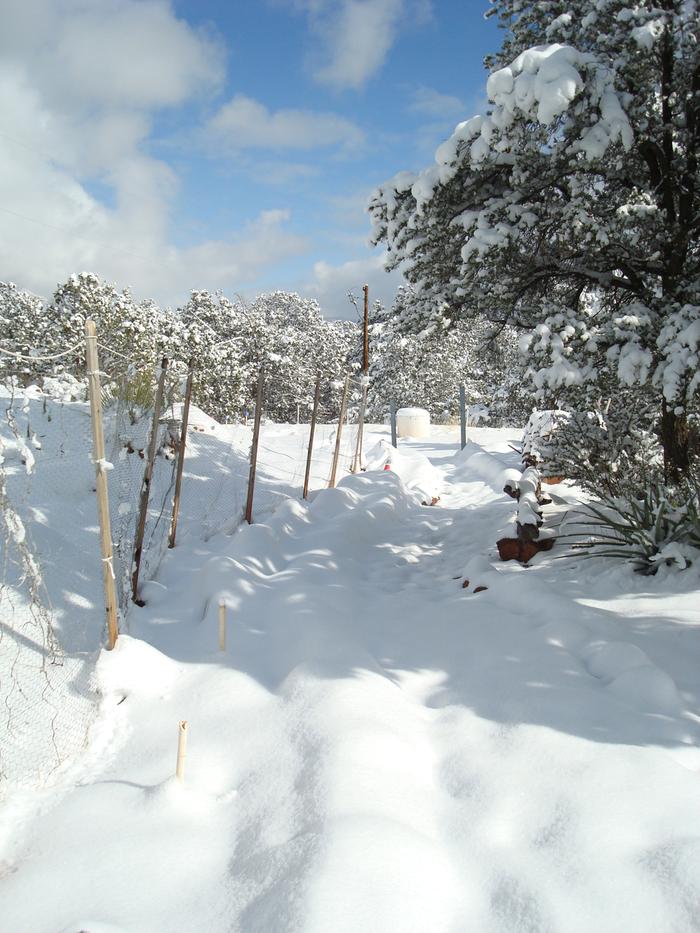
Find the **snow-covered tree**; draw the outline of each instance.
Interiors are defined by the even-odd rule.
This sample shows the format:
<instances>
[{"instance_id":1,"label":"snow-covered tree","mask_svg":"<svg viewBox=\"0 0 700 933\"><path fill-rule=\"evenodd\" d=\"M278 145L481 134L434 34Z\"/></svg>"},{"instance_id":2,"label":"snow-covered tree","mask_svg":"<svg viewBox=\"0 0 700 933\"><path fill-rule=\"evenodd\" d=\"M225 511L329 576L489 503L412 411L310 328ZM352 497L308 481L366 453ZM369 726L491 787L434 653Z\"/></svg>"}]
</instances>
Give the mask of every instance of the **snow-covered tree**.
<instances>
[{"instance_id":1,"label":"snow-covered tree","mask_svg":"<svg viewBox=\"0 0 700 933\"><path fill-rule=\"evenodd\" d=\"M329 383L342 375L346 367L352 327L324 320L317 301L304 298L295 293L278 291L259 296L250 304L248 328L250 347L254 354L257 366L264 364L267 384L266 413L276 421L292 421L296 419L297 404L304 419L310 414L316 377L320 373L323 384L323 415L330 418L335 414L332 393L327 392Z\"/></svg>"},{"instance_id":2,"label":"snow-covered tree","mask_svg":"<svg viewBox=\"0 0 700 933\"><path fill-rule=\"evenodd\" d=\"M265 410L268 416L279 421L295 420L298 404L305 419L310 412L316 375L322 375L322 418L337 417L338 395L329 386L345 373L358 329L349 322L326 322L316 302L282 291L259 296L250 304L203 290L193 291L185 304L175 312L160 308L151 300L135 301L128 290L121 290L89 273L80 273L58 287L51 302L45 305L42 300L10 284L0 283L0 348L27 356L49 356L75 346L75 352L54 362L41 360L18 363L8 352L1 359L4 374L18 373L24 382L49 374L67 372L81 380L84 376L84 326L87 318L96 321L105 387L138 409L150 404L161 357L166 356L170 362L169 393L184 374L191 359L195 366L194 401L220 421L239 420L246 408L251 411L259 372L265 368L267 389Z\"/></svg>"},{"instance_id":3,"label":"snow-covered tree","mask_svg":"<svg viewBox=\"0 0 700 933\"><path fill-rule=\"evenodd\" d=\"M573 385L599 393L601 380L622 386L645 385L656 397L664 455L671 477L687 472L689 463L688 412L697 399L700 328L700 172L700 59L697 0L538 0L494 0L493 11L507 30L502 50L489 61L489 112L461 123L436 153L435 164L416 176L403 172L377 191L371 202L376 241L386 244L392 265L401 267L421 298L414 309L418 326L446 318L453 320L479 313L491 321L508 321L527 332L522 348L529 352L536 387L551 394Z\"/></svg>"},{"instance_id":4,"label":"snow-covered tree","mask_svg":"<svg viewBox=\"0 0 700 933\"><path fill-rule=\"evenodd\" d=\"M241 302L234 303L220 293L212 294L205 290L192 291L188 301L179 311L179 322L182 329L183 343L180 354L193 360L195 371L193 401L213 417L223 422L239 419L247 397L251 371L250 363L245 356L245 335L241 333L241 320L245 312Z\"/></svg>"},{"instance_id":5,"label":"snow-covered tree","mask_svg":"<svg viewBox=\"0 0 700 933\"><path fill-rule=\"evenodd\" d=\"M2 354L0 375L17 375L21 382L31 381L39 375L52 373L56 362L40 358L54 355L68 349L69 345L62 343L49 326L49 317L42 299L18 288L15 284L0 282L0 348L8 352ZM35 357L32 362L13 356L18 353L20 357Z\"/></svg>"},{"instance_id":6,"label":"snow-covered tree","mask_svg":"<svg viewBox=\"0 0 700 933\"><path fill-rule=\"evenodd\" d=\"M529 414L528 401L519 386L520 371L517 365L517 342L513 329L505 329L496 338L490 326L481 321L458 321L451 327L435 326L419 335L404 323L411 320L416 297L411 287L400 287L391 310L376 302L370 314L370 417L379 421L386 414L392 401L401 406L417 405L430 411L433 421L453 420L458 414L460 384L465 384L468 403L483 405L495 421L517 423Z\"/></svg>"}]
</instances>

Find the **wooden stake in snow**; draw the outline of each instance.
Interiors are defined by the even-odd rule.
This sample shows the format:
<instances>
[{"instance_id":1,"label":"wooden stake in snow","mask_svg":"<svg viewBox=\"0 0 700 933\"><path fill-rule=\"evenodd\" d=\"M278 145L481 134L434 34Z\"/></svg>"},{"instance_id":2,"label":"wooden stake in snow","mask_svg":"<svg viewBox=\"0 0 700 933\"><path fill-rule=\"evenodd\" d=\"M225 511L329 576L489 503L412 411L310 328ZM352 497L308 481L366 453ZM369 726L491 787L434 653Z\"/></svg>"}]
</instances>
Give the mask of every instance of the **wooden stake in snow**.
<instances>
[{"instance_id":1,"label":"wooden stake in snow","mask_svg":"<svg viewBox=\"0 0 700 933\"><path fill-rule=\"evenodd\" d=\"M333 457L331 474L329 482L329 488L334 488L336 481L337 469L343 424L345 419L347 408L350 380L350 376L348 373L345 380L338 423L334 453Z\"/></svg>"},{"instance_id":2,"label":"wooden stake in snow","mask_svg":"<svg viewBox=\"0 0 700 933\"><path fill-rule=\"evenodd\" d=\"M390 404L390 413L391 435L391 443L394 448L397 448L397 436L396 403L392 401Z\"/></svg>"},{"instance_id":3,"label":"wooden stake in snow","mask_svg":"<svg viewBox=\"0 0 700 933\"><path fill-rule=\"evenodd\" d=\"M302 498L307 500L310 476L314 438L318 412L321 375L318 374L315 386L313 406L308 447L306 467Z\"/></svg>"},{"instance_id":4,"label":"wooden stake in snow","mask_svg":"<svg viewBox=\"0 0 700 933\"><path fill-rule=\"evenodd\" d=\"M179 721L177 757L176 766L176 778L182 783L184 783L184 771L186 755L188 721Z\"/></svg>"},{"instance_id":5,"label":"wooden stake in snow","mask_svg":"<svg viewBox=\"0 0 700 933\"><path fill-rule=\"evenodd\" d=\"M224 600L220 600L219 605L219 650L223 652L226 650L226 604Z\"/></svg>"},{"instance_id":6,"label":"wooden stake in snow","mask_svg":"<svg viewBox=\"0 0 700 933\"><path fill-rule=\"evenodd\" d=\"M258 379L255 414L253 437L251 451L250 467L245 519L248 524L252 524L253 518L253 501L258 449L260 425L263 403L264 373L262 369Z\"/></svg>"},{"instance_id":7,"label":"wooden stake in snow","mask_svg":"<svg viewBox=\"0 0 700 933\"><path fill-rule=\"evenodd\" d=\"M182 415L181 430L173 505L168 547L172 549L175 545L181 495L181 488L184 465L190 405L193 385L194 365L194 360L190 359L189 368L186 385L185 397Z\"/></svg>"},{"instance_id":8,"label":"wooden stake in snow","mask_svg":"<svg viewBox=\"0 0 700 933\"><path fill-rule=\"evenodd\" d=\"M89 320L85 322L86 357L93 445L93 457L96 473L96 486L100 532L100 546L105 597L108 643L108 650L114 649L118 636L118 623L116 590L113 563L113 551L108 498L107 475L102 417L101 392L96 327L93 321Z\"/></svg>"},{"instance_id":9,"label":"wooden stake in snow","mask_svg":"<svg viewBox=\"0 0 700 933\"><path fill-rule=\"evenodd\" d=\"M138 585L143 544L147 517L150 488L158 442L159 426L165 379L168 362L167 358L163 358L154 400L153 416L147 458L141 488L139 508L139 518L137 526L134 549L132 581L132 601L138 605L143 605L143 601L138 597Z\"/></svg>"}]
</instances>

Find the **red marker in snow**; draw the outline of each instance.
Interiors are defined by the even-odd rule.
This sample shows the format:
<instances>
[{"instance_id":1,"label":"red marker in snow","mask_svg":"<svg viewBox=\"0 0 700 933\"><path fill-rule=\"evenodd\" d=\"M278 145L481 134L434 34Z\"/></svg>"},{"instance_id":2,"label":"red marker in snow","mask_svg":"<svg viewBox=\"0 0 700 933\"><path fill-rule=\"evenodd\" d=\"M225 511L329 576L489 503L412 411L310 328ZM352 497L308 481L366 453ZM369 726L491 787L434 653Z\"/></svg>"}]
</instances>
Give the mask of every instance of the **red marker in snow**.
<instances>
[{"instance_id":1,"label":"red marker in snow","mask_svg":"<svg viewBox=\"0 0 700 933\"><path fill-rule=\"evenodd\" d=\"M384 467L384 471L390 471L391 469L390 463L388 462L387 462Z\"/></svg>"}]
</instances>

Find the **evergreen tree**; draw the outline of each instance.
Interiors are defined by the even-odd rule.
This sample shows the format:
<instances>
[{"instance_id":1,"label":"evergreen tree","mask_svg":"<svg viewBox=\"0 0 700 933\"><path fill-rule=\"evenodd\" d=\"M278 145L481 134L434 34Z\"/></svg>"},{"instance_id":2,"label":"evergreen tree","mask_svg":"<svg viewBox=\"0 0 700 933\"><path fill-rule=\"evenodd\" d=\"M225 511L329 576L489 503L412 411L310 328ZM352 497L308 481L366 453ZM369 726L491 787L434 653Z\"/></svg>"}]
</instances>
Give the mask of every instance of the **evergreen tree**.
<instances>
[{"instance_id":1,"label":"evergreen tree","mask_svg":"<svg viewBox=\"0 0 700 933\"><path fill-rule=\"evenodd\" d=\"M697 0L599 0L593 4L579 0L495 0L492 12L507 30L502 50L488 62L492 70L487 87L491 105L488 114L463 122L437 151L435 165L416 176L404 172L378 190L371 203L376 242L385 243L393 266L400 266L421 297L414 310L417 327L445 317L454 321L478 312L491 321L510 322L527 332L522 348L528 351L536 386L552 393L572 385L593 395L610 386L644 386L655 396L662 444L670 475L676 478L689 470L688 412L697 401L700 328L700 210L698 157L700 149L700 60Z\"/></svg>"}]
</instances>

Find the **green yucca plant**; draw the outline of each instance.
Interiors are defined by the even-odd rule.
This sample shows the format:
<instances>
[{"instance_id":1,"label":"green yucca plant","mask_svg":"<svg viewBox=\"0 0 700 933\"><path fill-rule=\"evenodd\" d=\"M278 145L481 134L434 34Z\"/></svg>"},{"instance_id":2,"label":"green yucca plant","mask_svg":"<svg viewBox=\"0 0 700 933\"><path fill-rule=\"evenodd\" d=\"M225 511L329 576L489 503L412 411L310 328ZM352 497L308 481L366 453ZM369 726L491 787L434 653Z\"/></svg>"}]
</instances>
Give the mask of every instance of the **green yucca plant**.
<instances>
[{"instance_id":1,"label":"green yucca plant","mask_svg":"<svg viewBox=\"0 0 700 933\"><path fill-rule=\"evenodd\" d=\"M654 574L661 562L676 563L683 569L692 562L691 548L700 550L700 486L696 478L690 478L680 487L670 487L656 481L649 482L638 496L617 497L599 490L597 501L586 505L581 512L582 520L576 523L588 530L572 532L562 537L591 539L573 544L573 549L588 549L588 556L604 556L634 561L641 573Z\"/></svg>"}]
</instances>

